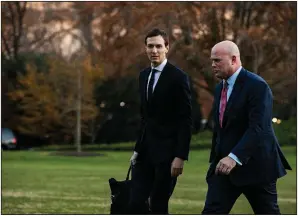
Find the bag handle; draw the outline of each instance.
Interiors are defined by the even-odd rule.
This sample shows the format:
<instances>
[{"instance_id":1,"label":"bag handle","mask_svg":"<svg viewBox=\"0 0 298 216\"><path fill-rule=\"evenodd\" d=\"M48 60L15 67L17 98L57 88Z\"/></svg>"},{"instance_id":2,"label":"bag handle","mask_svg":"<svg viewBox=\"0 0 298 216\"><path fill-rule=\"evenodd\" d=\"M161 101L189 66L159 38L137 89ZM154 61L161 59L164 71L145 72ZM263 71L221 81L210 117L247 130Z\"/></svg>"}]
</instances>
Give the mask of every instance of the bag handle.
<instances>
[{"instance_id":1,"label":"bag handle","mask_svg":"<svg viewBox=\"0 0 298 216\"><path fill-rule=\"evenodd\" d=\"M132 168L132 165L130 165L128 171L127 175L126 180L129 180L129 176Z\"/></svg>"}]
</instances>

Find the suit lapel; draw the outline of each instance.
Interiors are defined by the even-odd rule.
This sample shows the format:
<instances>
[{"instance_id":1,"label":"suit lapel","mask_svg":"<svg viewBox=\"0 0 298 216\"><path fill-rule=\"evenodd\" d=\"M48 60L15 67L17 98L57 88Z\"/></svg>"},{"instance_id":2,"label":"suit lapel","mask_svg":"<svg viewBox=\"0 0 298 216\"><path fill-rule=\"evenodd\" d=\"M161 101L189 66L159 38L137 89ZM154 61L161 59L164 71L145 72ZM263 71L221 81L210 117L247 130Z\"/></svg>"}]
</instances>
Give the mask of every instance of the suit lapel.
<instances>
[{"instance_id":1,"label":"suit lapel","mask_svg":"<svg viewBox=\"0 0 298 216\"><path fill-rule=\"evenodd\" d=\"M152 100L154 100L154 99L158 93L160 91L161 91L164 84L168 79L167 77L168 77L170 73L169 63L168 61L160 75L153 92L152 96Z\"/></svg>"},{"instance_id":2,"label":"suit lapel","mask_svg":"<svg viewBox=\"0 0 298 216\"><path fill-rule=\"evenodd\" d=\"M243 86L244 82L245 74L246 74L245 69L242 68L242 69L239 74L235 82L232 92L230 96L224 113L223 124L225 126L226 126L225 123L228 119L229 112L232 106L234 105L241 94L241 90Z\"/></svg>"},{"instance_id":3,"label":"suit lapel","mask_svg":"<svg viewBox=\"0 0 298 216\"><path fill-rule=\"evenodd\" d=\"M145 102L147 102L147 88L148 80L151 70L151 68L150 68L146 69L146 70L144 74L144 79L142 80L144 80L142 88L142 94L144 103Z\"/></svg>"},{"instance_id":4,"label":"suit lapel","mask_svg":"<svg viewBox=\"0 0 298 216\"><path fill-rule=\"evenodd\" d=\"M219 126L219 111L220 101L221 93L223 86L222 81L216 89L215 96L216 105L215 103L216 115L216 122Z\"/></svg>"}]
</instances>

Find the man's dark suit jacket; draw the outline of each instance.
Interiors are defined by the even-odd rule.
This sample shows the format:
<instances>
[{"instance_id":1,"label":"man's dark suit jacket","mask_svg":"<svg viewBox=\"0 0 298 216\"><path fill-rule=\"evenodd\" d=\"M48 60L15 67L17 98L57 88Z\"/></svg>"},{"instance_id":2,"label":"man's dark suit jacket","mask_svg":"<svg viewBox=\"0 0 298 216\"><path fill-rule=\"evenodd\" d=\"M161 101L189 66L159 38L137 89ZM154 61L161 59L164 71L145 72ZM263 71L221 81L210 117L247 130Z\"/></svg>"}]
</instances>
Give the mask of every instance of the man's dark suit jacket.
<instances>
[{"instance_id":1,"label":"man's dark suit jacket","mask_svg":"<svg viewBox=\"0 0 298 216\"><path fill-rule=\"evenodd\" d=\"M138 160L144 157L145 154L150 157L153 162L159 163L164 162L168 162L176 157L186 160L188 159L189 147L191 136L192 119L191 118L191 95L188 77L186 73L167 62L154 89L152 99L147 102L147 88L148 78L152 68L147 68L140 73L139 80L139 87L141 102L141 130L134 150L139 153Z\"/></svg>"},{"instance_id":2,"label":"man's dark suit jacket","mask_svg":"<svg viewBox=\"0 0 298 216\"><path fill-rule=\"evenodd\" d=\"M237 165L230 173L230 180L236 185L241 186L251 184L267 182L273 181L280 177L284 176L286 173L285 169L291 169L280 148L272 126L272 112L273 98L272 93L268 85L261 77L242 68L236 80L231 94L226 107L223 119L223 127L221 128L219 122L219 106L222 88L222 82L216 86L214 109L214 121L215 123L212 142L212 148L210 158L211 164L207 174L207 178L214 173L215 168L219 160L231 153L237 156L242 163L242 167Z\"/></svg>"}]
</instances>

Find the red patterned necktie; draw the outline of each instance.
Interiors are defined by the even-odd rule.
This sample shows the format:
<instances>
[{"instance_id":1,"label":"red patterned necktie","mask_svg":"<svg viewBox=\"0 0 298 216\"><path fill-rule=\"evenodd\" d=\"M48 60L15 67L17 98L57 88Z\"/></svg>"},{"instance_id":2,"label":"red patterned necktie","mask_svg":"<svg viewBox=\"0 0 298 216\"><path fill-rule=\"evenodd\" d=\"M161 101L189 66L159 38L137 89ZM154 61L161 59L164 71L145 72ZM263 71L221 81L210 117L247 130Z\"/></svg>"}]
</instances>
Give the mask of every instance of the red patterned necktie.
<instances>
[{"instance_id":1,"label":"red patterned necktie","mask_svg":"<svg viewBox=\"0 0 298 216\"><path fill-rule=\"evenodd\" d=\"M227 102L227 98L228 84L225 80L224 83L221 93L220 106L220 112L219 110L220 114L219 113L220 126L222 127L223 118Z\"/></svg>"}]
</instances>

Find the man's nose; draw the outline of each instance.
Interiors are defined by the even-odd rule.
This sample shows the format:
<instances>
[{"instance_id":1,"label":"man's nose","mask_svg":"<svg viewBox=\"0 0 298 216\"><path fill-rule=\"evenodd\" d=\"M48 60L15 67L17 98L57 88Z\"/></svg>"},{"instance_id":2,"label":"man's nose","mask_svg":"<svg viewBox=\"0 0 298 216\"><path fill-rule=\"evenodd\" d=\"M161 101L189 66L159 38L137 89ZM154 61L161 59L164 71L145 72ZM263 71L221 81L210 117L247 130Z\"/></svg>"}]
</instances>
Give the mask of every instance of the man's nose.
<instances>
[{"instance_id":1,"label":"man's nose","mask_svg":"<svg viewBox=\"0 0 298 216\"><path fill-rule=\"evenodd\" d=\"M157 48L155 46L152 48L152 52L155 53L157 52Z\"/></svg>"},{"instance_id":2,"label":"man's nose","mask_svg":"<svg viewBox=\"0 0 298 216\"><path fill-rule=\"evenodd\" d=\"M212 61L212 67L215 67L215 63L216 62Z\"/></svg>"}]
</instances>

